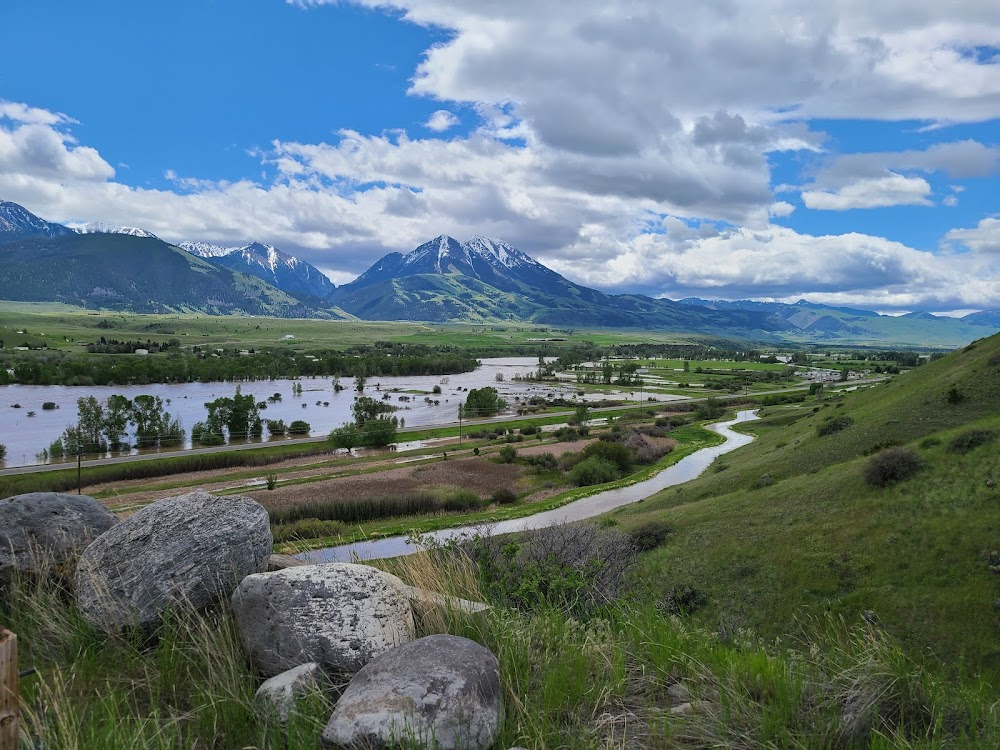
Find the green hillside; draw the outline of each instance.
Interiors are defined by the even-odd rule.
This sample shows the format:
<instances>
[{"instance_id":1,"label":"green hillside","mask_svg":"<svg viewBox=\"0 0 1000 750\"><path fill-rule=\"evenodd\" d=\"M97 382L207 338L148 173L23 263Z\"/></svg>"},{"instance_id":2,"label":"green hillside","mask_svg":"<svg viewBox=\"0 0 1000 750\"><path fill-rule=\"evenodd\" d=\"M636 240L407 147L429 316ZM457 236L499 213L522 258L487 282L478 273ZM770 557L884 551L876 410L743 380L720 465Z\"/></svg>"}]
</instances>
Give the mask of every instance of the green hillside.
<instances>
[{"instance_id":1,"label":"green hillside","mask_svg":"<svg viewBox=\"0 0 1000 750\"><path fill-rule=\"evenodd\" d=\"M142 312L200 311L215 314L243 313L281 316L306 314L307 310L295 299L255 277L217 266L157 239L113 234L72 234L67 236L30 238L0 244L0 263L4 270L0 284L0 299L20 301L57 301L90 308L121 309Z\"/></svg>"},{"instance_id":2,"label":"green hillside","mask_svg":"<svg viewBox=\"0 0 1000 750\"><path fill-rule=\"evenodd\" d=\"M728 629L745 626L771 637L801 631L811 617L831 613L854 623L863 613L876 619L916 653L930 650L952 669L1000 677L1000 648L998 644L1000 578L989 566L1000 565L1000 438L963 452L951 443L976 429L1000 432L1000 336L994 336L869 390L765 411L765 419L746 426L759 437L753 444L719 460L702 478L619 512L619 521L626 529L653 519L668 521L675 528L670 543L646 557L647 577L657 595L690 587L705 622ZM878 489L867 484L864 473L873 455L892 445L906 445L922 458L924 467L915 477Z\"/></svg>"}]
</instances>

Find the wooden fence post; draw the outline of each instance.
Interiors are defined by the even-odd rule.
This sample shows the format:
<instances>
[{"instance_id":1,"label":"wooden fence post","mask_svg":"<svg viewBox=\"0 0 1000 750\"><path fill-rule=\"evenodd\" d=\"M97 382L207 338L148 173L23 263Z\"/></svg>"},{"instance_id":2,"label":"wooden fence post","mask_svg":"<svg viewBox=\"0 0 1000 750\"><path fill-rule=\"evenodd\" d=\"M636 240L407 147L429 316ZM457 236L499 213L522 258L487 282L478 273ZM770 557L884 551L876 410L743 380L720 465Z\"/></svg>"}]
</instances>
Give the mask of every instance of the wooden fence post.
<instances>
[{"instance_id":1,"label":"wooden fence post","mask_svg":"<svg viewBox=\"0 0 1000 750\"><path fill-rule=\"evenodd\" d=\"M17 636L4 628L0 628L0 750L18 750L19 744L19 678L17 652Z\"/></svg>"}]
</instances>

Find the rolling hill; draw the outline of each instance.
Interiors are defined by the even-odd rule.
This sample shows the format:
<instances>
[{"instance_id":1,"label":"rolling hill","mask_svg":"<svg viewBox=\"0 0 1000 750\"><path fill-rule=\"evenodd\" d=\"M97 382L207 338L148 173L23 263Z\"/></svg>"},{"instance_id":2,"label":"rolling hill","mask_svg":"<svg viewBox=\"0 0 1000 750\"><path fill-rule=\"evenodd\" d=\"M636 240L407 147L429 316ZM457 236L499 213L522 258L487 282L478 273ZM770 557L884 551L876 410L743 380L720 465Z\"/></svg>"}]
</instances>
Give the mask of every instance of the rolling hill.
<instances>
[{"instance_id":1,"label":"rolling hill","mask_svg":"<svg viewBox=\"0 0 1000 750\"><path fill-rule=\"evenodd\" d=\"M916 653L933 652L953 671L1000 677L1000 649L997 645L1000 555L996 541L1000 526L1000 334L866 390L765 410L765 418L746 427L759 436L753 444L721 459L705 476L618 513L623 528L654 520L669 523L675 531L669 544L646 558L651 571L658 570L665 590L688 586L706 604L699 614L707 622L750 627L770 637L808 628L812 618L830 614L855 622L862 616L885 627ZM868 484L864 476L872 457L893 446L905 446L924 466L914 477L879 488Z\"/></svg>"}]
</instances>

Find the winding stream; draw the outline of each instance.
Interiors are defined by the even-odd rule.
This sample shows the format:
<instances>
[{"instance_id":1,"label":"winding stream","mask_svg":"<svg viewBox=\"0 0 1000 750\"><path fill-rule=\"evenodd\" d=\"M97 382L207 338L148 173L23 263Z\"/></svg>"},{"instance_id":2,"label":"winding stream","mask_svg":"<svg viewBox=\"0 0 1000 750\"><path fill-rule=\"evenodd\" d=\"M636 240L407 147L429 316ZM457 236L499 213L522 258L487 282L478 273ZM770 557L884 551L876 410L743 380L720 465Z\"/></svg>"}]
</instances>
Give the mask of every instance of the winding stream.
<instances>
[{"instance_id":1,"label":"winding stream","mask_svg":"<svg viewBox=\"0 0 1000 750\"><path fill-rule=\"evenodd\" d=\"M640 501L668 487L689 481L699 476L715 458L752 442L753 436L738 433L730 429L733 425L757 419L756 411L740 411L735 419L706 426L720 435L727 441L717 446L700 449L650 478L625 487L610 490L575 501L562 507L521 518L498 522L489 526L493 534L505 534L541 528L564 522L578 521L596 516L622 506ZM307 552L296 556L311 563L375 559L401 556L417 552L420 546L412 544L406 536L396 536L370 541L365 541ZM478 531L482 526L465 526L433 532L423 536L442 542Z\"/></svg>"}]
</instances>

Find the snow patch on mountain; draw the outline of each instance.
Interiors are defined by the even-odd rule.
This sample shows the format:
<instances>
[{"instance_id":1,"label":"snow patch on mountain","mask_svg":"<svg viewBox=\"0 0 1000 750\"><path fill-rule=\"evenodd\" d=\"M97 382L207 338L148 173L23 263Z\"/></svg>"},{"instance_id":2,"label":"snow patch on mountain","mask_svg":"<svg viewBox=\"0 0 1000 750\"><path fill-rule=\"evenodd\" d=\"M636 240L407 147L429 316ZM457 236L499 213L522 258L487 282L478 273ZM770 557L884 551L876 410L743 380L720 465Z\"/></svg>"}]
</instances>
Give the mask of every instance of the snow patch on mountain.
<instances>
[{"instance_id":1,"label":"snow patch on mountain","mask_svg":"<svg viewBox=\"0 0 1000 750\"><path fill-rule=\"evenodd\" d=\"M94 234L98 233L115 234L120 234L137 237L159 239L156 235L146 230L140 228L128 226L116 225L104 222L92 222L84 224L73 224L67 225L74 231L81 234Z\"/></svg>"},{"instance_id":2,"label":"snow patch on mountain","mask_svg":"<svg viewBox=\"0 0 1000 750\"><path fill-rule=\"evenodd\" d=\"M18 204L0 199L0 238L54 237L72 234L72 230L62 225L45 221Z\"/></svg>"},{"instance_id":3,"label":"snow patch on mountain","mask_svg":"<svg viewBox=\"0 0 1000 750\"><path fill-rule=\"evenodd\" d=\"M206 258L213 258L226 256L241 248L237 247L226 247L214 244L203 242L199 242L183 241L178 246L195 256Z\"/></svg>"}]
</instances>

